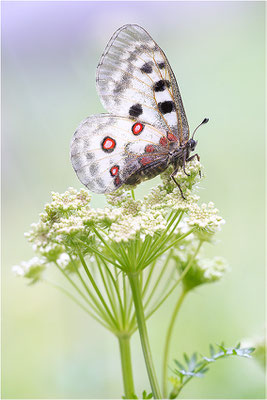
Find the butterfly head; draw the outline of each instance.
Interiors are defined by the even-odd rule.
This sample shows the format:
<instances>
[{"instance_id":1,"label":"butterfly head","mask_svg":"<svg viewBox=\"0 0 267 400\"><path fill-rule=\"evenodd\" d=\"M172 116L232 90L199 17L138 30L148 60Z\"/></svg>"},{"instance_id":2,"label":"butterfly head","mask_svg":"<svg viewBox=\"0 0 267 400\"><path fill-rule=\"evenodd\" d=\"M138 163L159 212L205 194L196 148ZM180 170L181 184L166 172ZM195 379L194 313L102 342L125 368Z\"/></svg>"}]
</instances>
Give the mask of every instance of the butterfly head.
<instances>
[{"instance_id":1,"label":"butterfly head","mask_svg":"<svg viewBox=\"0 0 267 400\"><path fill-rule=\"evenodd\" d=\"M197 144L197 140L196 142L193 138L190 138L187 143L187 145L189 149L190 152L195 150Z\"/></svg>"}]
</instances>

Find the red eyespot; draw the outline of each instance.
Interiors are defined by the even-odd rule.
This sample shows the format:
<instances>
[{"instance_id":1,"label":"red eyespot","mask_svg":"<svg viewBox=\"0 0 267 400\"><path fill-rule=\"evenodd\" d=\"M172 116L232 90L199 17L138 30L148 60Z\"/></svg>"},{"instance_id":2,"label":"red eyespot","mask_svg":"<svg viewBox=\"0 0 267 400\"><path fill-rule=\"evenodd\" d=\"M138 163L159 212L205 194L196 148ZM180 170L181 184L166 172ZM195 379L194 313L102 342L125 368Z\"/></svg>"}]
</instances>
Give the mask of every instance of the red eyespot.
<instances>
[{"instance_id":1,"label":"red eyespot","mask_svg":"<svg viewBox=\"0 0 267 400\"><path fill-rule=\"evenodd\" d=\"M151 145L147 145L145 148L145 152L150 153L155 152L156 149L155 146Z\"/></svg>"},{"instance_id":2,"label":"red eyespot","mask_svg":"<svg viewBox=\"0 0 267 400\"><path fill-rule=\"evenodd\" d=\"M160 145L163 146L167 146L167 139L164 135L163 137L161 137L160 141Z\"/></svg>"},{"instance_id":3,"label":"red eyespot","mask_svg":"<svg viewBox=\"0 0 267 400\"><path fill-rule=\"evenodd\" d=\"M110 172L111 176L116 176L118 174L119 170L119 166L115 165L116 166L111 167Z\"/></svg>"},{"instance_id":4,"label":"red eyespot","mask_svg":"<svg viewBox=\"0 0 267 400\"><path fill-rule=\"evenodd\" d=\"M132 132L134 135L138 135L143 131L144 127L141 123L138 122L136 123L132 126Z\"/></svg>"},{"instance_id":5,"label":"red eyespot","mask_svg":"<svg viewBox=\"0 0 267 400\"><path fill-rule=\"evenodd\" d=\"M102 142L102 149L106 152L112 152L116 146L116 144L115 140L109 137L105 137Z\"/></svg>"},{"instance_id":6,"label":"red eyespot","mask_svg":"<svg viewBox=\"0 0 267 400\"><path fill-rule=\"evenodd\" d=\"M174 141L172 142L177 141L177 139L173 134L169 133L168 132L167 137L169 141Z\"/></svg>"}]
</instances>

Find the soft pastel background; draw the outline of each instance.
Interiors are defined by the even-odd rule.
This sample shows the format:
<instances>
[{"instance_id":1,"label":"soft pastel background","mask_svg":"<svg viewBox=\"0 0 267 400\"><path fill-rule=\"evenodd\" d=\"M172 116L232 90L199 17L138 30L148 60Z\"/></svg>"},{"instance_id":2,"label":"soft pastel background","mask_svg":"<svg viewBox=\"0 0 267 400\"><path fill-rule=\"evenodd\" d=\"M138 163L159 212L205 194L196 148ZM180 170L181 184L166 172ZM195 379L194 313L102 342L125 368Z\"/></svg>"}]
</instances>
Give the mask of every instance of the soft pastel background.
<instances>
[{"instance_id":1,"label":"soft pastel background","mask_svg":"<svg viewBox=\"0 0 267 400\"><path fill-rule=\"evenodd\" d=\"M222 255L229 261L231 271L222 282L200 288L188 297L178 319L172 344L172 357L180 357L183 351L207 352L209 343L224 340L229 347L241 339L263 333L264 325L264 44L264 2L2 2L2 84L3 181L2 200L3 210L2 335L2 398L115 398L123 395L118 348L116 340L67 298L42 284L31 287L11 273L11 266L32 257L33 253L23 236L50 198L50 191L64 192L69 186L81 187L69 162L69 144L73 133L80 121L90 114L103 112L95 87L95 69L106 43L117 28L126 23L137 23L146 28L167 54L180 86L191 130L206 116L211 121L197 133L198 149L206 175L199 192L203 201L214 200L227 222L215 248L206 248L206 254ZM181 398L264 398L264 373L255 360L229 359L213 365L206 379L196 379L183 392ZM149 322L149 334L159 376L163 339L175 299L175 294ZM138 337L135 333L132 344L135 380L138 393L149 388ZM142 196L158 179L139 186L138 193ZM93 195L93 206L105 205L105 196Z\"/></svg>"}]
</instances>

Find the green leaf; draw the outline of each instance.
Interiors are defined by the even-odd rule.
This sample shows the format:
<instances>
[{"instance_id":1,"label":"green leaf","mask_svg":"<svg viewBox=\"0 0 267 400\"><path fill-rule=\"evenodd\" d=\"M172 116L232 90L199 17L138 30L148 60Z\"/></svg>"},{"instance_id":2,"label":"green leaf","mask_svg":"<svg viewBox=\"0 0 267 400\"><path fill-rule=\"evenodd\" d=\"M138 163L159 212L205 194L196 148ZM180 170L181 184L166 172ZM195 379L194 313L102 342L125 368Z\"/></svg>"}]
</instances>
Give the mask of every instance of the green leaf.
<instances>
[{"instance_id":1,"label":"green leaf","mask_svg":"<svg viewBox=\"0 0 267 400\"><path fill-rule=\"evenodd\" d=\"M152 393L147 394L146 390L144 390L142 394L142 398L141 396L140 399L152 399L153 395ZM132 394L131 398L134 399L139 399L139 398L136 394ZM126 396L122 396L122 399L127 400L128 398Z\"/></svg>"},{"instance_id":2,"label":"green leaf","mask_svg":"<svg viewBox=\"0 0 267 400\"><path fill-rule=\"evenodd\" d=\"M185 353L183 354L186 364L189 365L190 361L190 360L187 354Z\"/></svg>"},{"instance_id":3,"label":"green leaf","mask_svg":"<svg viewBox=\"0 0 267 400\"><path fill-rule=\"evenodd\" d=\"M223 342L222 341L221 345L217 344L218 347L222 350L224 354L228 351L227 350L224 346Z\"/></svg>"},{"instance_id":4,"label":"green leaf","mask_svg":"<svg viewBox=\"0 0 267 400\"><path fill-rule=\"evenodd\" d=\"M244 349L237 348L235 349L236 353L236 355L241 356L239 357L244 357L251 358L251 355L250 354L255 351L255 348L253 347L249 347L251 348L242 348Z\"/></svg>"},{"instance_id":5,"label":"green leaf","mask_svg":"<svg viewBox=\"0 0 267 400\"><path fill-rule=\"evenodd\" d=\"M175 359L174 361L175 363L180 369L185 370L185 367L182 365L184 364L182 364L177 360Z\"/></svg>"},{"instance_id":6,"label":"green leaf","mask_svg":"<svg viewBox=\"0 0 267 400\"><path fill-rule=\"evenodd\" d=\"M214 354L215 354L215 350L213 346L212 345L211 343L209 346L211 358L213 358Z\"/></svg>"},{"instance_id":7,"label":"green leaf","mask_svg":"<svg viewBox=\"0 0 267 400\"><path fill-rule=\"evenodd\" d=\"M179 369L176 369L173 371L175 375L179 377L179 391L173 382L174 385L172 392L171 391L172 397L170 398L176 398L185 384L189 382L192 378L197 377L202 377L209 371L208 365L213 363L219 359L224 358L231 356L237 356L242 357L251 358L251 353L256 349L252 347L248 348L240 348L240 342L235 347L231 348L225 347L223 341L221 344L217 344L219 350L217 354L214 348L210 343L209 348L211 356L209 357L204 356L200 356L200 359L198 361L198 356L196 352L192 354L191 358L184 352L183 357L188 367L184 367L179 361L175 359L174 362ZM174 383L176 378L172 378Z\"/></svg>"},{"instance_id":8,"label":"green leaf","mask_svg":"<svg viewBox=\"0 0 267 400\"><path fill-rule=\"evenodd\" d=\"M196 365L197 359L197 354L196 352L194 353L193 354L189 362L188 367L189 370L192 371L194 370Z\"/></svg>"},{"instance_id":9,"label":"green leaf","mask_svg":"<svg viewBox=\"0 0 267 400\"><path fill-rule=\"evenodd\" d=\"M152 393L147 394L145 390L144 390L142 394L143 397L141 398L146 399L150 399L154 396L153 395Z\"/></svg>"}]
</instances>

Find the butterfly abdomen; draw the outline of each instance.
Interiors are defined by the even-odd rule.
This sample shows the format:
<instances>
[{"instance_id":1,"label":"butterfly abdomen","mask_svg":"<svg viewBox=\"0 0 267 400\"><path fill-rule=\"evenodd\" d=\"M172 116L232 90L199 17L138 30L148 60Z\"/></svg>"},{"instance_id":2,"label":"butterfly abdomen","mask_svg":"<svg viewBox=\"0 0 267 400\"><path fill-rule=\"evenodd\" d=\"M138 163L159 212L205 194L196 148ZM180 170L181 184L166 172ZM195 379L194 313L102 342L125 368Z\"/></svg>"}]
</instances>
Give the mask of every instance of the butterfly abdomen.
<instances>
[{"instance_id":1,"label":"butterfly abdomen","mask_svg":"<svg viewBox=\"0 0 267 400\"><path fill-rule=\"evenodd\" d=\"M145 180L149 180L155 177L161 173L167 168L169 164L167 160L167 158L165 161L159 160L155 161L150 158L147 157L147 160L144 155L143 160L144 164L143 168L131 175L126 179L125 184L130 185L134 185L139 183Z\"/></svg>"}]
</instances>

